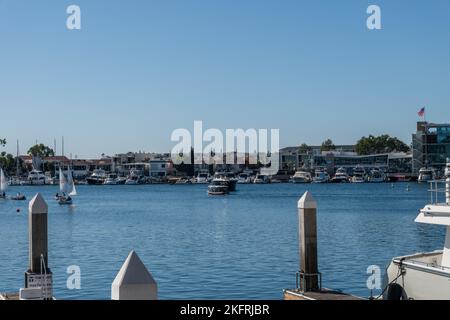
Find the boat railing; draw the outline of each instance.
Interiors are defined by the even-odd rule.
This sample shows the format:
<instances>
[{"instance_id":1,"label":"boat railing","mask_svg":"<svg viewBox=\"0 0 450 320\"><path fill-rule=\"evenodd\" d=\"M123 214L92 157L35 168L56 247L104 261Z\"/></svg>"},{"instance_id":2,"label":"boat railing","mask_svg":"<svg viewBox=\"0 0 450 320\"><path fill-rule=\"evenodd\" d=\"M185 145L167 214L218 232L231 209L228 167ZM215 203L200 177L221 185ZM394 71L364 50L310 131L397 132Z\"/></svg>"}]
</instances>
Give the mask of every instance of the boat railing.
<instances>
[{"instance_id":1,"label":"boat railing","mask_svg":"<svg viewBox=\"0 0 450 320\"><path fill-rule=\"evenodd\" d=\"M436 270L439 270L443 272L450 272L450 268L445 266L440 265L438 261L433 261L429 262L411 259L409 260L402 261L403 265L409 266L407 265L420 267L427 268L432 268Z\"/></svg>"},{"instance_id":2,"label":"boat railing","mask_svg":"<svg viewBox=\"0 0 450 320\"><path fill-rule=\"evenodd\" d=\"M449 188L450 186L447 186L446 181L447 180L431 180L430 182L429 180L430 186L431 187L427 190L430 192L430 198L431 204L445 203L446 201L442 201L443 196L445 200L446 192L449 192Z\"/></svg>"}]
</instances>

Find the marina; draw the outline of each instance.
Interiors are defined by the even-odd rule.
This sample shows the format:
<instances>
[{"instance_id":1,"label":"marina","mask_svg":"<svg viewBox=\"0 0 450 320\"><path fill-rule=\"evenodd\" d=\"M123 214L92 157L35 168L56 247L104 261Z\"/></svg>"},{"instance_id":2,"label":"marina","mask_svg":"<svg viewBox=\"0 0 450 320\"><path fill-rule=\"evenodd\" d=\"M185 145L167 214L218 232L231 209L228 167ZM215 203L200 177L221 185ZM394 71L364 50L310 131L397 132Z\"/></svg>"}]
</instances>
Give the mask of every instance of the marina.
<instances>
[{"instance_id":1,"label":"marina","mask_svg":"<svg viewBox=\"0 0 450 320\"><path fill-rule=\"evenodd\" d=\"M10 194L20 192L30 198L39 190L49 206L49 256L53 273L54 295L59 299L109 299L111 283L124 258L133 247L150 269L159 286L159 299L283 299L282 289L295 287L295 274L299 270L296 205L300 196L309 189L318 203L318 258L324 287L367 298L370 293L366 286L368 265L379 265L382 271L394 257L416 252L428 252L441 248L446 231L438 226L423 226L414 222L418 209L429 201L428 184L410 184L408 192L407 183L385 184L285 184L239 184L238 190L226 197L210 197L206 193L204 184L180 186L173 185L103 186L80 185L77 190L80 195L72 206L61 206L53 200L58 186L10 186ZM0 205L0 231L3 237L1 268L8 271L3 273L0 280L3 292L14 292L23 285L23 273L27 263L27 202L21 203L1 200ZM80 290L66 289L67 268L74 264L80 266L83 276Z\"/></svg>"},{"instance_id":2,"label":"marina","mask_svg":"<svg viewBox=\"0 0 450 320\"><path fill-rule=\"evenodd\" d=\"M325 305L339 301L346 317L355 313L356 304L387 314L383 307L394 306L396 315L422 307L411 300L450 300L450 146L449 43L450 1L440 0L438 4L421 1L283 1L160 1L82 1L64 4L48 1L0 0L1 71L0 186L0 306L12 306L15 317L25 309L37 316L39 306L73 304L72 300L111 300L105 309L119 316L120 300L145 300L150 307L150 318L185 319L262 319L302 317L310 304L317 317L323 311L339 313ZM35 308L18 308L13 300L45 300ZM401 308L390 301L407 300Z\"/></svg>"}]
</instances>

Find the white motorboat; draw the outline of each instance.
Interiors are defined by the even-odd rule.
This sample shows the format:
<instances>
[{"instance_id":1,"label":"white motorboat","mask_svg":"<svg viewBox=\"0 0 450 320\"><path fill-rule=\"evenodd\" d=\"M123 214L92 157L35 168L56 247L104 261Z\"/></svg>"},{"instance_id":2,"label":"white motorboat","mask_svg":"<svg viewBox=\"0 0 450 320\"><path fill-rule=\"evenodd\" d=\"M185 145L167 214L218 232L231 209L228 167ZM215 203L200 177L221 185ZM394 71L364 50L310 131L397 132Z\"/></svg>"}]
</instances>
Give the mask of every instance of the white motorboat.
<instances>
[{"instance_id":1,"label":"white motorboat","mask_svg":"<svg viewBox=\"0 0 450 320\"><path fill-rule=\"evenodd\" d=\"M223 179L227 181L229 190L231 192L235 192L237 188L238 178L236 178L236 174L234 172L228 171L219 171L215 173L214 178L217 179Z\"/></svg>"},{"instance_id":2,"label":"white motorboat","mask_svg":"<svg viewBox=\"0 0 450 320\"><path fill-rule=\"evenodd\" d=\"M351 182L354 183L362 183L366 182L366 173L364 168L360 166L358 166L353 169L353 175L351 179Z\"/></svg>"},{"instance_id":3,"label":"white motorboat","mask_svg":"<svg viewBox=\"0 0 450 320\"><path fill-rule=\"evenodd\" d=\"M312 180L311 173L307 171L301 170L300 171L296 171L295 173L291 178L290 176L290 181L293 183L308 183L312 182Z\"/></svg>"},{"instance_id":4,"label":"white motorboat","mask_svg":"<svg viewBox=\"0 0 450 320\"><path fill-rule=\"evenodd\" d=\"M313 180L314 183L326 183L330 181L330 177L328 173L325 169L321 168L315 170L315 174Z\"/></svg>"},{"instance_id":5,"label":"white motorboat","mask_svg":"<svg viewBox=\"0 0 450 320\"><path fill-rule=\"evenodd\" d=\"M192 184L191 178L190 180L188 177L182 177L178 179L175 183L176 184Z\"/></svg>"},{"instance_id":6,"label":"white motorboat","mask_svg":"<svg viewBox=\"0 0 450 320\"><path fill-rule=\"evenodd\" d=\"M389 300L450 300L450 160L447 158L446 172L445 189L439 189L439 182L435 181L431 182L431 203L426 205L420 212L414 221L417 223L446 226L446 235L443 250L417 253L393 258L387 269L384 281L384 289L383 298ZM440 203L440 192L445 192L445 200Z\"/></svg>"},{"instance_id":7,"label":"white motorboat","mask_svg":"<svg viewBox=\"0 0 450 320\"><path fill-rule=\"evenodd\" d=\"M102 185L106 179L107 176L105 171L101 169L95 169L93 172L86 180L89 185Z\"/></svg>"},{"instance_id":8,"label":"white motorboat","mask_svg":"<svg viewBox=\"0 0 450 320\"><path fill-rule=\"evenodd\" d=\"M263 174L257 174L253 182L255 184L266 184L270 183L270 180L268 176Z\"/></svg>"},{"instance_id":9,"label":"white motorboat","mask_svg":"<svg viewBox=\"0 0 450 320\"><path fill-rule=\"evenodd\" d=\"M0 168L0 199L6 199L6 192L8 188L8 183L6 177L2 168Z\"/></svg>"},{"instance_id":10,"label":"white motorboat","mask_svg":"<svg viewBox=\"0 0 450 320\"><path fill-rule=\"evenodd\" d=\"M206 184L210 182L211 181L211 177L208 170L201 170L198 174L194 181L197 184Z\"/></svg>"},{"instance_id":11,"label":"white motorboat","mask_svg":"<svg viewBox=\"0 0 450 320\"><path fill-rule=\"evenodd\" d=\"M224 178L214 178L208 187L208 194L211 195L224 195L229 193L229 180L228 180Z\"/></svg>"},{"instance_id":12,"label":"white motorboat","mask_svg":"<svg viewBox=\"0 0 450 320\"><path fill-rule=\"evenodd\" d=\"M118 177L117 174L113 173L109 173L111 174L108 174L106 179L105 180L103 184L106 185L117 185L117 181Z\"/></svg>"},{"instance_id":13,"label":"white motorboat","mask_svg":"<svg viewBox=\"0 0 450 320\"><path fill-rule=\"evenodd\" d=\"M119 185L123 185L125 184L127 179L126 177L118 176L116 180L116 184Z\"/></svg>"},{"instance_id":14,"label":"white motorboat","mask_svg":"<svg viewBox=\"0 0 450 320\"><path fill-rule=\"evenodd\" d=\"M345 168L341 167L342 168L338 168L334 176L331 180L332 183L348 183L350 180L350 178Z\"/></svg>"},{"instance_id":15,"label":"white motorboat","mask_svg":"<svg viewBox=\"0 0 450 320\"><path fill-rule=\"evenodd\" d=\"M50 172L45 172L45 184L48 185L54 185L55 183L55 179L52 177Z\"/></svg>"},{"instance_id":16,"label":"white motorboat","mask_svg":"<svg viewBox=\"0 0 450 320\"><path fill-rule=\"evenodd\" d=\"M426 167L422 167L419 171L418 181L419 183L432 181L433 180L435 179L435 173L434 169Z\"/></svg>"},{"instance_id":17,"label":"white motorboat","mask_svg":"<svg viewBox=\"0 0 450 320\"><path fill-rule=\"evenodd\" d=\"M249 184L253 181L251 179L251 175L248 173L243 172L238 175L238 179L237 183L242 184Z\"/></svg>"},{"instance_id":18,"label":"white motorboat","mask_svg":"<svg viewBox=\"0 0 450 320\"><path fill-rule=\"evenodd\" d=\"M29 172L29 173L27 178L28 179L21 184L40 185L44 185L46 180L46 178L43 172L38 170L33 169L33 170Z\"/></svg>"},{"instance_id":19,"label":"white motorboat","mask_svg":"<svg viewBox=\"0 0 450 320\"><path fill-rule=\"evenodd\" d=\"M143 176L140 170L132 169L125 182L126 185L135 185L142 184L143 182Z\"/></svg>"},{"instance_id":20,"label":"white motorboat","mask_svg":"<svg viewBox=\"0 0 450 320\"><path fill-rule=\"evenodd\" d=\"M372 183L378 183L385 182L386 180L386 176L384 172L380 169L379 168L375 168L371 170L368 179L368 181Z\"/></svg>"}]
</instances>

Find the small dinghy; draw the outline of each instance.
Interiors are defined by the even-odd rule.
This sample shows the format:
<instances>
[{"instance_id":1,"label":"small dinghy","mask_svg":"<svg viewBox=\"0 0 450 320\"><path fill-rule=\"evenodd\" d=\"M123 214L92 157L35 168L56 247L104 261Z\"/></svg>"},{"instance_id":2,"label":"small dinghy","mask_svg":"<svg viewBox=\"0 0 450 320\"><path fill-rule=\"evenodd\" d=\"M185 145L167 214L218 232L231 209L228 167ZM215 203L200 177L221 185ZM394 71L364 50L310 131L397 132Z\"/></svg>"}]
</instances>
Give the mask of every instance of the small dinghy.
<instances>
[{"instance_id":1,"label":"small dinghy","mask_svg":"<svg viewBox=\"0 0 450 320\"><path fill-rule=\"evenodd\" d=\"M59 197L58 202L61 205L70 205L74 202L72 202L72 198L69 196L68 196L63 195Z\"/></svg>"},{"instance_id":2,"label":"small dinghy","mask_svg":"<svg viewBox=\"0 0 450 320\"><path fill-rule=\"evenodd\" d=\"M15 196L13 196L9 199L17 201L22 201L26 200L26 196L20 193L19 193Z\"/></svg>"}]
</instances>

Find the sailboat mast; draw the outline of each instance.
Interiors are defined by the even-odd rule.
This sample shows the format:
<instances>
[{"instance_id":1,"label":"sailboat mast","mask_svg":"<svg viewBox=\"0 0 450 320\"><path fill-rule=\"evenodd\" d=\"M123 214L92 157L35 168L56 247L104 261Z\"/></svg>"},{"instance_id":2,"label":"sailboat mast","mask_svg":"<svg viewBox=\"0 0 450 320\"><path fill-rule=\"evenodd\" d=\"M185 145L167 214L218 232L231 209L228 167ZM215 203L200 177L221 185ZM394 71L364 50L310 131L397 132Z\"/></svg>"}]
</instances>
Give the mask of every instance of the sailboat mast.
<instances>
[{"instance_id":1,"label":"sailboat mast","mask_svg":"<svg viewBox=\"0 0 450 320\"><path fill-rule=\"evenodd\" d=\"M16 157L16 176L19 177L19 140L17 140L17 144Z\"/></svg>"}]
</instances>

